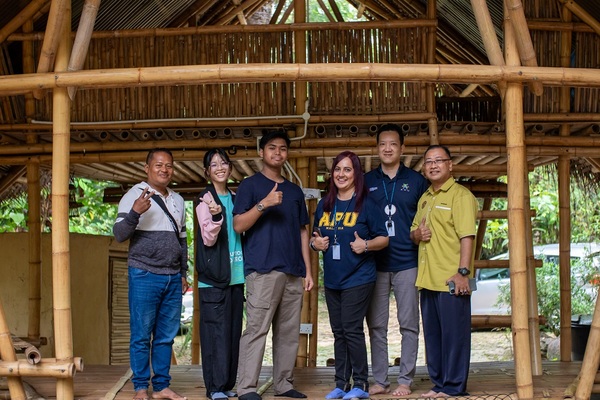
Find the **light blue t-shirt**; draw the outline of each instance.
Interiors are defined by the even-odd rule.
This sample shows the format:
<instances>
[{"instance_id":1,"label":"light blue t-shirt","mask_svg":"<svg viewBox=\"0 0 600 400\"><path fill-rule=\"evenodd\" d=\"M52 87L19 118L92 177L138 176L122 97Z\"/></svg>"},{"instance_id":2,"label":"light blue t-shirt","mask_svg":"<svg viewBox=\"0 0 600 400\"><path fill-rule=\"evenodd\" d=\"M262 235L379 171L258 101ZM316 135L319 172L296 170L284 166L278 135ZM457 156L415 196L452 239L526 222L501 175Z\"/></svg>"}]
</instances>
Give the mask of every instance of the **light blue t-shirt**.
<instances>
[{"instance_id":1,"label":"light blue t-shirt","mask_svg":"<svg viewBox=\"0 0 600 400\"><path fill-rule=\"evenodd\" d=\"M230 285L243 284L244 282L244 272L242 247L240 235L236 233L233 227L233 203L231 194L228 193L224 195L219 194L219 199L223 205L224 211L226 214L226 227L228 235L228 240L230 257L231 275ZM198 288L205 288L212 286L201 282L198 282Z\"/></svg>"}]
</instances>

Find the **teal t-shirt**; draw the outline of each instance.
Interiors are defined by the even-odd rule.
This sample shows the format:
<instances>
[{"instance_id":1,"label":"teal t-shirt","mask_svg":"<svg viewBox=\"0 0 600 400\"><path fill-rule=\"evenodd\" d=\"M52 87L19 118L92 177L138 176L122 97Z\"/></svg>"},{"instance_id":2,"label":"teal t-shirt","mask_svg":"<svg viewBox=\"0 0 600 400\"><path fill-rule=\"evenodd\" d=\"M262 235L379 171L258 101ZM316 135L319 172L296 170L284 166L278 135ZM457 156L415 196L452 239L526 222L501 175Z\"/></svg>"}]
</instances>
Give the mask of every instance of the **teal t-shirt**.
<instances>
[{"instance_id":1,"label":"teal t-shirt","mask_svg":"<svg viewBox=\"0 0 600 400\"><path fill-rule=\"evenodd\" d=\"M229 247L231 271L231 276L230 285L243 284L244 280L243 257L241 240L240 235L235 232L233 226L233 213L232 215L233 206L232 195L230 193L223 195L219 194L219 199L223 205L224 211L226 214L226 219ZM198 282L198 287L201 288L212 287L202 282Z\"/></svg>"}]
</instances>

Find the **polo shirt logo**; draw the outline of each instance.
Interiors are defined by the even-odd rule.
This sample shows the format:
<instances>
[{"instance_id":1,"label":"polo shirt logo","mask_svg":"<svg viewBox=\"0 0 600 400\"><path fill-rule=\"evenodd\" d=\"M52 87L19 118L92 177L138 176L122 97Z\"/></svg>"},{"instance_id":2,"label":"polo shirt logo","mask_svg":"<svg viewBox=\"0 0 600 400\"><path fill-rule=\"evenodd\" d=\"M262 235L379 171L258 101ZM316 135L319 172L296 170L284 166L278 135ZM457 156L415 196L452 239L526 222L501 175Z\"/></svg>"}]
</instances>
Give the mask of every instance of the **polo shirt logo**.
<instances>
[{"instance_id":1,"label":"polo shirt logo","mask_svg":"<svg viewBox=\"0 0 600 400\"><path fill-rule=\"evenodd\" d=\"M369 192L372 192L377 190L378 188L376 185L375 187L371 187L369 188Z\"/></svg>"},{"instance_id":2,"label":"polo shirt logo","mask_svg":"<svg viewBox=\"0 0 600 400\"><path fill-rule=\"evenodd\" d=\"M406 192L410 192L410 187L408 183L403 183L400 188L400 191Z\"/></svg>"}]
</instances>

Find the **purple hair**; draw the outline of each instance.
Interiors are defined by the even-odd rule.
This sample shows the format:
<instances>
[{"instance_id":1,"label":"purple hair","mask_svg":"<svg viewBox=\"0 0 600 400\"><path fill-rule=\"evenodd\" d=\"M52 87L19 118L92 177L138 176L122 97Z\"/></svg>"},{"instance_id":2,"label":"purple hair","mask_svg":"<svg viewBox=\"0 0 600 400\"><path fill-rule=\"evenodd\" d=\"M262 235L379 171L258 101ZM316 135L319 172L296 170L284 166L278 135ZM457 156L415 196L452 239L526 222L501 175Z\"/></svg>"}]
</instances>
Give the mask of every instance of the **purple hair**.
<instances>
[{"instance_id":1,"label":"purple hair","mask_svg":"<svg viewBox=\"0 0 600 400\"><path fill-rule=\"evenodd\" d=\"M329 183L328 193L323 200L323 210L329 212L333 210L337 197L338 191L333 178L333 172L341 160L345 158L349 158L352 164L354 171L354 180L356 200L354 212L355 211L360 209L366 195L363 172L359 157L354 152L348 151L343 151L335 157L330 173L331 175Z\"/></svg>"}]
</instances>

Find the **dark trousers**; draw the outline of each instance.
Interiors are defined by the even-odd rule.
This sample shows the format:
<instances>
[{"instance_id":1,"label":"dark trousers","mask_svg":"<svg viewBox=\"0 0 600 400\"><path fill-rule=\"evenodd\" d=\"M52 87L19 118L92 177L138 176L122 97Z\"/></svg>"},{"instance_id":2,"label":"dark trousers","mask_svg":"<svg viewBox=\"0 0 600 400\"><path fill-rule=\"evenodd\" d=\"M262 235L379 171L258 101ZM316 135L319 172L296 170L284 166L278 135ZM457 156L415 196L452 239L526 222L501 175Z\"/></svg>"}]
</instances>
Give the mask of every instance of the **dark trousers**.
<instances>
[{"instance_id":1,"label":"dark trousers","mask_svg":"<svg viewBox=\"0 0 600 400\"><path fill-rule=\"evenodd\" d=\"M203 376L208 398L211 392L221 392L231 390L235 385L238 366L239 344L242 328L242 324L244 293L244 284L229 286L223 289L212 287L199 289L200 320L199 322Z\"/></svg>"},{"instance_id":2,"label":"dark trousers","mask_svg":"<svg viewBox=\"0 0 600 400\"><path fill-rule=\"evenodd\" d=\"M442 392L452 397L467 395L466 390L470 361L471 339L471 309L470 296L457 296L451 295L447 292L441 292L422 289L420 299L428 372L434 386L432 390L436 392Z\"/></svg>"},{"instance_id":3,"label":"dark trousers","mask_svg":"<svg viewBox=\"0 0 600 400\"><path fill-rule=\"evenodd\" d=\"M364 331L364 321L375 283L371 283L347 289L339 290L324 288L330 323L334 337L335 377L336 387L348 392L350 385L350 376L353 380L353 386L368 391L368 366L366 345Z\"/></svg>"}]
</instances>

